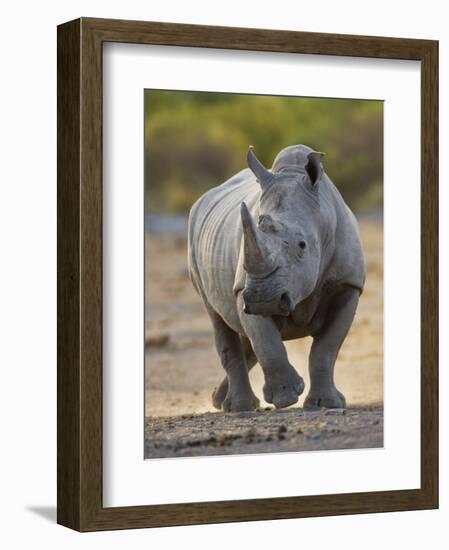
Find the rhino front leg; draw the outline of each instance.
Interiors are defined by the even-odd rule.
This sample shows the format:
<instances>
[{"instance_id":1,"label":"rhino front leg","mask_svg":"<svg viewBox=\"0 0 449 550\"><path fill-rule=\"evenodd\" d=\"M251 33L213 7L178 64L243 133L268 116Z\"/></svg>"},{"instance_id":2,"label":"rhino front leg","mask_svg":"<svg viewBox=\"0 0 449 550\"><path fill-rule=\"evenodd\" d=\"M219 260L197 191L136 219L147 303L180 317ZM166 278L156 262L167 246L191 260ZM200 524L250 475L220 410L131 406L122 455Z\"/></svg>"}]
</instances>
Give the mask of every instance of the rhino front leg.
<instances>
[{"instance_id":1,"label":"rhino front leg","mask_svg":"<svg viewBox=\"0 0 449 550\"><path fill-rule=\"evenodd\" d=\"M217 351L220 357L222 365L227 375L226 394L220 404L220 408L227 412L247 411L254 410L259 406L259 401L253 392L250 383L242 345L239 335L226 324L216 312L209 310L209 314L211 318L214 330L215 343ZM214 406L218 405L218 400L215 399L216 392L214 392L213 399Z\"/></svg>"},{"instance_id":2,"label":"rhino front leg","mask_svg":"<svg viewBox=\"0 0 449 550\"><path fill-rule=\"evenodd\" d=\"M248 315L243 312L243 302L241 294L238 299L238 308L242 325L250 341L256 357L264 372L265 384L263 389L265 401L274 404L276 408L284 408L296 403L304 390L304 382L302 378L288 361L287 353L279 331L272 318L255 315Z\"/></svg>"},{"instance_id":3,"label":"rhino front leg","mask_svg":"<svg viewBox=\"0 0 449 550\"><path fill-rule=\"evenodd\" d=\"M309 357L309 369L311 385L309 393L304 404L304 408L315 408L319 407L332 408L346 408L346 401L344 395L337 390L334 381L334 368L338 353L352 323L358 304L360 293L358 289L349 287L333 299L329 307L324 327L319 334L314 337Z\"/></svg>"}]
</instances>

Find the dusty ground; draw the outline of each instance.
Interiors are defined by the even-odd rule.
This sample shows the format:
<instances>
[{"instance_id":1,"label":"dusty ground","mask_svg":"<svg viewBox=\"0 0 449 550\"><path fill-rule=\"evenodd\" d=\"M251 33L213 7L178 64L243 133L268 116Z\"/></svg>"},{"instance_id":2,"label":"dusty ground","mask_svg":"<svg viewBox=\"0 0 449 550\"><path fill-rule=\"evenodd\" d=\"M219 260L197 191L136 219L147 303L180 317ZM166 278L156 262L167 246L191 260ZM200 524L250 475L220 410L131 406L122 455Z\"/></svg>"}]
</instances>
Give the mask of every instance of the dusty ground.
<instances>
[{"instance_id":1,"label":"dusty ground","mask_svg":"<svg viewBox=\"0 0 449 550\"><path fill-rule=\"evenodd\" d=\"M306 411L296 408L289 409L226 414L220 413L204 413L200 415L186 415L170 417L148 417L146 423L145 456L154 458L167 457L234 454L247 453L326 450L381 447L383 443L383 416L382 409L378 407L359 407L346 410L338 409L332 410Z\"/></svg>"},{"instance_id":2,"label":"dusty ground","mask_svg":"<svg viewBox=\"0 0 449 550\"><path fill-rule=\"evenodd\" d=\"M372 447L382 446L383 358L383 239L381 223L366 220L361 226L368 271L366 287L361 299L355 321L339 355L335 375L337 387L345 394L348 406L346 413L306 412L300 408L308 389L307 356L311 342L309 338L287 343L290 361L306 381L306 390L296 406L284 411L263 411L255 413L216 413L211 403L211 394L224 375L214 348L211 326L202 304L190 283L186 267L186 243L184 238L167 235L146 235L146 403L146 457L247 453L276 451ZM262 409L269 407L262 399L262 370L256 365L250 376L254 390L260 399ZM284 424L287 429L280 438L276 436L278 428Z\"/></svg>"}]
</instances>

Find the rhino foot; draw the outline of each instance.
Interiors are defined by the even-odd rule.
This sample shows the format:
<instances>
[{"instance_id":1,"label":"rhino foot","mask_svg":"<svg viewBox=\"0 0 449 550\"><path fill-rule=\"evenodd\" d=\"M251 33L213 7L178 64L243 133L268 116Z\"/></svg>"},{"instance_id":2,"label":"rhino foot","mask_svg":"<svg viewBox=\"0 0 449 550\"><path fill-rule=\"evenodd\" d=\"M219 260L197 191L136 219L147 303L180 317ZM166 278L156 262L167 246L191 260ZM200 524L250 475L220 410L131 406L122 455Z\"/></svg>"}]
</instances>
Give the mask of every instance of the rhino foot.
<instances>
[{"instance_id":1,"label":"rhino foot","mask_svg":"<svg viewBox=\"0 0 449 550\"><path fill-rule=\"evenodd\" d=\"M222 410L223 403L227 395L228 391L228 381L226 377L217 388L215 388L212 395L212 403L214 407L218 410Z\"/></svg>"},{"instance_id":2,"label":"rhino foot","mask_svg":"<svg viewBox=\"0 0 449 550\"><path fill-rule=\"evenodd\" d=\"M301 376L297 373L293 367L291 367L285 371L277 372L270 376L266 376L265 384L263 390L265 401L273 404L277 408L284 408L294 404L298 401L299 396L304 392L304 382Z\"/></svg>"},{"instance_id":3,"label":"rhino foot","mask_svg":"<svg viewBox=\"0 0 449 550\"><path fill-rule=\"evenodd\" d=\"M304 408L314 409L321 408L346 408L346 401L344 395L340 392L334 387L332 388L328 388L321 390L311 390L308 395L304 403Z\"/></svg>"},{"instance_id":4,"label":"rhino foot","mask_svg":"<svg viewBox=\"0 0 449 550\"><path fill-rule=\"evenodd\" d=\"M224 400L223 399L222 408L224 412L232 412L253 411L259 408L260 403L259 400L252 392L248 395L230 395L228 391L228 394Z\"/></svg>"}]
</instances>

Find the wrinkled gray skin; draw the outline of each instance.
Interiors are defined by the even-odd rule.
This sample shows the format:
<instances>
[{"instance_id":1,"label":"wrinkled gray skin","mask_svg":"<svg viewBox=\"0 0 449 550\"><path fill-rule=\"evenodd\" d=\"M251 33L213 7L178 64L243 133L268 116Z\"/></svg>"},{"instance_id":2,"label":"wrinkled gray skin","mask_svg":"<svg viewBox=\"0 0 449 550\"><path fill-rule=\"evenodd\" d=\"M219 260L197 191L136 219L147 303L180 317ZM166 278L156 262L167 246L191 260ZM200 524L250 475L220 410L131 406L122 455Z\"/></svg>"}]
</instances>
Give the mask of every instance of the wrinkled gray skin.
<instances>
[{"instance_id":1,"label":"wrinkled gray skin","mask_svg":"<svg viewBox=\"0 0 449 550\"><path fill-rule=\"evenodd\" d=\"M267 170L258 160L251 147L248 152L248 167L221 185L208 191L192 207L189 218L188 243L189 272L194 286L203 300L213 325L216 347L227 376L212 396L215 408L231 411L254 410L259 403L250 386L248 371L257 361L262 366L265 380L263 391L265 400L280 409L296 403L304 388L304 381L289 362L283 340L313 336L309 360L311 386L304 407L345 408L345 399L334 384L334 366L340 348L352 323L365 280L364 258L356 220L338 191L324 171L321 161L322 155L303 145L294 145L282 150L276 158L271 170Z\"/></svg>"}]
</instances>

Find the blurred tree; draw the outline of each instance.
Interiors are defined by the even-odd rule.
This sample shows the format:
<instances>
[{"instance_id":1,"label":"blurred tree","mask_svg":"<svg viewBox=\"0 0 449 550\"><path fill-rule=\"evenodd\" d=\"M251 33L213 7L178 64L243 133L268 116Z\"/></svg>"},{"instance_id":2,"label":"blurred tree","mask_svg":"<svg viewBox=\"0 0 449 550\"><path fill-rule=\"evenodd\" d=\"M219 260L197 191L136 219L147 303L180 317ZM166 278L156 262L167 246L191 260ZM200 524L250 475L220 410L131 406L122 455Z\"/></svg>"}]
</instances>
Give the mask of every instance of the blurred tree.
<instances>
[{"instance_id":1,"label":"blurred tree","mask_svg":"<svg viewBox=\"0 0 449 550\"><path fill-rule=\"evenodd\" d=\"M253 144L258 156L269 168L279 150L291 144L302 143L326 153L325 162L327 172L351 207L356 211L382 208L383 197L383 101L289 97L197 92L146 90L145 95L145 206L147 211L163 213L187 212L194 201L206 190L221 183L245 166L247 146Z\"/></svg>"}]
</instances>

